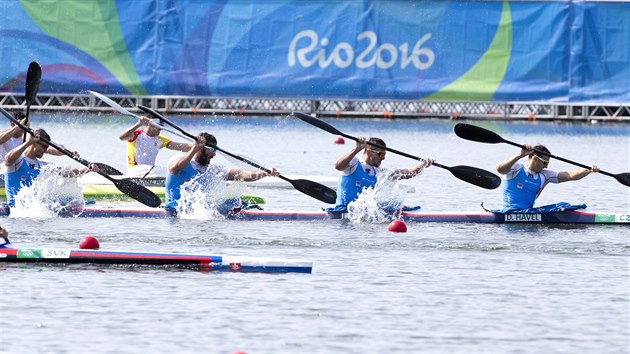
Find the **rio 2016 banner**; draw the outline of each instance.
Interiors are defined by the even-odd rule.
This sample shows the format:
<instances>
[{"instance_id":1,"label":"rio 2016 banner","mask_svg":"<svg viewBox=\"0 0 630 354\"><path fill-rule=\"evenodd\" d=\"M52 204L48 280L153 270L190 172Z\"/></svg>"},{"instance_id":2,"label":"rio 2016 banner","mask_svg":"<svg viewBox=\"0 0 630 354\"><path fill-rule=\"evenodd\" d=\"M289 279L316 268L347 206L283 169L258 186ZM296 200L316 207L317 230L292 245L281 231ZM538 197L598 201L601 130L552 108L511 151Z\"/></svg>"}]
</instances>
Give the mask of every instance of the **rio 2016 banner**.
<instances>
[{"instance_id":1,"label":"rio 2016 banner","mask_svg":"<svg viewBox=\"0 0 630 354\"><path fill-rule=\"evenodd\" d=\"M0 1L0 50L2 61L0 68L0 92L22 92L25 73L30 61L39 61L43 72L40 93L76 93L90 89L108 94L131 95L164 95L328 99L350 99L488 101L512 101L618 103L630 101L630 4L621 2L526 1L376 1L189 0L24 0L20 1Z\"/></svg>"}]
</instances>

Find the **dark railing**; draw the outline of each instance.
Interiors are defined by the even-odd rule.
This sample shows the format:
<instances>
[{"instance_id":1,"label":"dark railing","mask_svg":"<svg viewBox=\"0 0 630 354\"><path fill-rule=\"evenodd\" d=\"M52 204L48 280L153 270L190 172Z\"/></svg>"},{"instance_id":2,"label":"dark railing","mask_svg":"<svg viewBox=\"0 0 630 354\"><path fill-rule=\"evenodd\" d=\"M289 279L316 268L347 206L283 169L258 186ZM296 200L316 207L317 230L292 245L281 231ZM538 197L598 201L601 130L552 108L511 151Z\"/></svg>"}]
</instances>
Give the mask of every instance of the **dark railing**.
<instances>
[{"instance_id":1,"label":"dark railing","mask_svg":"<svg viewBox=\"0 0 630 354\"><path fill-rule=\"evenodd\" d=\"M597 121L620 122L630 123L630 104L569 104L529 102L440 102L406 101L352 100L326 100L266 98L200 97L168 96L107 96L132 112L137 112L136 105L143 105L164 113L200 114L256 116L267 115L287 115L294 111L301 111L325 117L344 117L400 119L434 118L451 119L516 120L534 120ZM113 112L112 108L90 94L53 94L39 93L30 110L37 111ZM0 107L9 110L27 107L24 95L8 93L0 93Z\"/></svg>"}]
</instances>

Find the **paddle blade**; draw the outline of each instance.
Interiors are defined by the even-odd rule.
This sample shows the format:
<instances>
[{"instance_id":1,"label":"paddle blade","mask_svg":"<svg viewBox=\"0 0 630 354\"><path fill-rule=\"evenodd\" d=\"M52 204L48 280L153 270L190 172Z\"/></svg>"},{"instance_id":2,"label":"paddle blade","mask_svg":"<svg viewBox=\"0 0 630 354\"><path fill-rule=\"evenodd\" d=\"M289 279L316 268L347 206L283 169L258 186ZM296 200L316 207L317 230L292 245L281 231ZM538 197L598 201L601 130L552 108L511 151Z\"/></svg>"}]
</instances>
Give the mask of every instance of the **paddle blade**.
<instances>
[{"instance_id":1,"label":"paddle blade","mask_svg":"<svg viewBox=\"0 0 630 354\"><path fill-rule=\"evenodd\" d=\"M615 174L614 177L618 181L623 184L627 186L630 186L630 172L626 172L626 173Z\"/></svg>"},{"instance_id":2,"label":"paddle blade","mask_svg":"<svg viewBox=\"0 0 630 354\"><path fill-rule=\"evenodd\" d=\"M495 144L506 142L503 138L497 134L489 130L476 126L468 124L463 123L459 123L455 125L454 130L457 136L463 139L479 142Z\"/></svg>"},{"instance_id":3,"label":"paddle blade","mask_svg":"<svg viewBox=\"0 0 630 354\"><path fill-rule=\"evenodd\" d=\"M139 118L140 117L130 112L111 99L104 95L97 92L88 90L88 92L101 100L113 108L121 114L133 117Z\"/></svg>"},{"instance_id":4,"label":"paddle blade","mask_svg":"<svg viewBox=\"0 0 630 354\"><path fill-rule=\"evenodd\" d=\"M141 203L150 207L158 207L161 203L161 199L147 188L139 185L129 179L110 179L118 189L125 194Z\"/></svg>"},{"instance_id":5,"label":"paddle blade","mask_svg":"<svg viewBox=\"0 0 630 354\"><path fill-rule=\"evenodd\" d=\"M288 180L293 185L295 189L305 194L323 202L329 204L335 204L336 202L337 196L336 192L332 189L319 183L308 180L300 179L295 180Z\"/></svg>"},{"instance_id":6,"label":"paddle blade","mask_svg":"<svg viewBox=\"0 0 630 354\"><path fill-rule=\"evenodd\" d=\"M344 135L343 133L332 126L321 120L304 113L300 112L293 112L293 115L302 120L310 124L320 128L329 132L335 135Z\"/></svg>"},{"instance_id":7,"label":"paddle blade","mask_svg":"<svg viewBox=\"0 0 630 354\"><path fill-rule=\"evenodd\" d=\"M444 167L448 170L456 177L461 180L486 189L494 189L498 188L501 184L501 178L498 176L488 171L479 168L468 166L454 166L450 167Z\"/></svg>"},{"instance_id":8,"label":"paddle blade","mask_svg":"<svg viewBox=\"0 0 630 354\"><path fill-rule=\"evenodd\" d=\"M30 63L27 73L25 89L25 94L27 106L32 105L35 101L39 87L41 78L41 66L36 62L34 61Z\"/></svg>"}]
</instances>

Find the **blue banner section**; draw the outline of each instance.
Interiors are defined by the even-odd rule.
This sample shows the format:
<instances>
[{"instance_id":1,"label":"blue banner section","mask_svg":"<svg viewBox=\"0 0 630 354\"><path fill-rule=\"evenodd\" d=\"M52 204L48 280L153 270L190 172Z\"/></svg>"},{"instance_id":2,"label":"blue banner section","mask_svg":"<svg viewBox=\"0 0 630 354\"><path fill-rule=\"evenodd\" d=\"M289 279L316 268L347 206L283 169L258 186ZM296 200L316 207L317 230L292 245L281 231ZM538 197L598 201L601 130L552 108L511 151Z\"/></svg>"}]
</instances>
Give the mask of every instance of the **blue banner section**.
<instances>
[{"instance_id":1,"label":"blue banner section","mask_svg":"<svg viewBox=\"0 0 630 354\"><path fill-rule=\"evenodd\" d=\"M598 103L628 103L630 97L630 3L617 2L527 1L350 1L342 2L265 0L178 0L24 1L0 1L0 50L3 64L0 68L0 92L24 92L25 73L30 61L39 61L43 71L40 93L72 93L94 90L108 94L264 97L342 99L571 102Z\"/></svg>"}]
</instances>

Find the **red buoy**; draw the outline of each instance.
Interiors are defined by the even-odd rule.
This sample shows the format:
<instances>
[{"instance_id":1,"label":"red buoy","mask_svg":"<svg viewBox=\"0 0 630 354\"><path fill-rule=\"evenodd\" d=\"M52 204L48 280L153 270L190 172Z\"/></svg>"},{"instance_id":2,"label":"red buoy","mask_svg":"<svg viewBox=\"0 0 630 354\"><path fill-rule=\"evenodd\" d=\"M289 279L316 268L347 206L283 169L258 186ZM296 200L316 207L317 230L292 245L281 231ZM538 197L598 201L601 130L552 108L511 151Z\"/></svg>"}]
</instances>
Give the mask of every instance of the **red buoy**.
<instances>
[{"instance_id":1,"label":"red buoy","mask_svg":"<svg viewBox=\"0 0 630 354\"><path fill-rule=\"evenodd\" d=\"M344 141L343 137L338 137L334 140L334 144L345 144L345 139Z\"/></svg>"},{"instance_id":2,"label":"red buoy","mask_svg":"<svg viewBox=\"0 0 630 354\"><path fill-rule=\"evenodd\" d=\"M91 236L85 236L81 241L79 244L79 248L82 249L93 249L95 250L100 248L99 242L98 241L95 237Z\"/></svg>"},{"instance_id":3,"label":"red buoy","mask_svg":"<svg viewBox=\"0 0 630 354\"><path fill-rule=\"evenodd\" d=\"M388 231L393 232L399 233L400 232L407 232L407 227L405 223L401 220L395 220L391 222L388 227Z\"/></svg>"}]
</instances>

